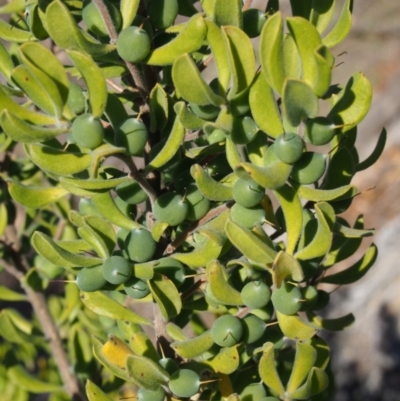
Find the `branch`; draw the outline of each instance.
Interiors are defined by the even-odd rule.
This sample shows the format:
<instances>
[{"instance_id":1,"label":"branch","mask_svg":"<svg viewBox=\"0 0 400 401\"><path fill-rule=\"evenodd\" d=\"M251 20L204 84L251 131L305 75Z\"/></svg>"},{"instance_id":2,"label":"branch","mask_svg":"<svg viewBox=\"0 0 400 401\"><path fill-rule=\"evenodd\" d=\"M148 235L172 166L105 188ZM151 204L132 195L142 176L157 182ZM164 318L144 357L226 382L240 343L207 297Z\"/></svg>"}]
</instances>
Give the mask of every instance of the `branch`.
<instances>
[{"instance_id":1,"label":"branch","mask_svg":"<svg viewBox=\"0 0 400 401\"><path fill-rule=\"evenodd\" d=\"M56 326L49 311L46 300L43 294L36 292L26 284L23 288L33 308L33 310L39 321L45 336L48 339L52 355L66 389L72 400L79 401L85 401L86 397L80 388L77 378L73 372L67 355L63 347L62 341ZM16 278L21 284L24 277L23 271L28 264L23 253L18 252L9 245L4 244L7 248L8 252L14 264L12 264L1 258L1 264L5 267L6 271Z\"/></svg>"}]
</instances>

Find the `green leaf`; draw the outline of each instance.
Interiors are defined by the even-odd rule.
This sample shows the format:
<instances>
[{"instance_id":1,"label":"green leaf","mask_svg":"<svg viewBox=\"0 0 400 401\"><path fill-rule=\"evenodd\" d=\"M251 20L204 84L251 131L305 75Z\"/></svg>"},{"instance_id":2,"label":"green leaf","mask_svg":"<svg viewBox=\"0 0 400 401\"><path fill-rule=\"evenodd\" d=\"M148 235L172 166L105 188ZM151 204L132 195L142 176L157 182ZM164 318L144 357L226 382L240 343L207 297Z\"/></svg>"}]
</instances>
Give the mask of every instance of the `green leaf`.
<instances>
[{"instance_id":1,"label":"green leaf","mask_svg":"<svg viewBox=\"0 0 400 401\"><path fill-rule=\"evenodd\" d=\"M207 274L207 278L210 289L214 297L221 303L225 305L243 305L242 298L240 292L233 288L231 284L227 281L225 268L216 260L211 260L207 265L206 270Z\"/></svg>"},{"instance_id":2,"label":"green leaf","mask_svg":"<svg viewBox=\"0 0 400 401\"><path fill-rule=\"evenodd\" d=\"M179 118L180 123L187 129L194 130L198 130L202 128L204 124L207 124L207 121L195 115L186 105L184 101L179 101L174 104L174 109L176 113Z\"/></svg>"},{"instance_id":3,"label":"green leaf","mask_svg":"<svg viewBox=\"0 0 400 401\"><path fill-rule=\"evenodd\" d=\"M9 313L9 309L3 309L0 313L0 334L3 339L7 342L15 344L26 344L33 341L32 335L26 333L20 330L14 323Z\"/></svg>"},{"instance_id":4,"label":"green leaf","mask_svg":"<svg viewBox=\"0 0 400 401\"><path fill-rule=\"evenodd\" d=\"M32 143L44 141L54 138L59 135L68 131L70 127L63 125L52 127L42 127L28 123L21 118L16 114L13 113L8 110L3 110L0 116L0 123L5 133L12 139L17 142L28 143Z\"/></svg>"},{"instance_id":5,"label":"green leaf","mask_svg":"<svg viewBox=\"0 0 400 401\"><path fill-rule=\"evenodd\" d=\"M181 341L176 341L170 344L171 348L182 358L195 358L203 353L207 351L214 345L214 341L211 334L211 330L207 330L199 336Z\"/></svg>"},{"instance_id":6,"label":"green leaf","mask_svg":"<svg viewBox=\"0 0 400 401\"><path fill-rule=\"evenodd\" d=\"M376 146L371 154L364 161L359 163L356 167L356 171L361 171L366 169L372 166L378 160L382 153L384 149L386 142L387 135L386 130L384 127L381 132L378 140Z\"/></svg>"},{"instance_id":7,"label":"green leaf","mask_svg":"<svg viewBox=\"0 0 400 401\"><path fill-rule=\"evenodd\" d=\"M48 236L38 231L36 231L32 236L32 245L38 254L42 255L47 260L57 266L62 266L66 268L81 267L91 267L100 265L102 263L102 259L80 255L67 251L62 248Z\"/></svg>"},{"instance_id":8,"label":"green leaf","mask_svg":"<svg viewBox=\"0 0 400 401\"><path fill-rule=\"evenodd\" d=\"M80 179L65 177L61 177L60 180L61 185L68 187L80 189L91 192L93 192L95 196L98 192L105 192L109 191L119 185L126 182L133 181L132 176L126 175L121 177L109 179ZM76 194L79 195L79 193Z\"/></svg>"},{"instance_id":9,"label":"green leaf","mask_svg":"<svg viewBox=\"0 0 400 401\"><path fill-rule=\"evenodd\" d=\"M346 0L343 6L342 11L340 15L338 20L335 25L331 30L323 39L323 44L330 48L335 46L342 42L346 38L350 31L352 23L352 15L351 11L352 7L352 0Z\"/></svg>"},{"instance_id":10,"label":"green leaf","mask_svg":"<svg viewBox=\"0 0 400 401\"><path fill-rule=\"evenodd\" d=\"M122 25L122 29L129 27L132 23L136 15L140 2L140 0L121 0L120 9L121 14L123 22Z\"/></svg>"},{"instance_id":11,"label":"green leaf","mask_svg":"<svg viewBox=\"0 0 400 401\"><path fill-rule=\"evenodd\" d=\"M302 75L302 61L294 39L290 33L286 33L283 39L283 56L284 60L285 74L287 78L301 79Z\"/></svg>"},{"instance_id":12,"label":"green leaf","mask_svg":"<svg viewBox=\"0 0 400 401\"><path fill-rule=\"evenodd\" d=\"M92 160L93 158L91 154L75 153L69 153L65 151L48 146L39 144L30 144L25 146L25 149L31 160L43 170L58 175L70 175L78 173L87 169L91 166Z\"/></svg>"},{"instance_id":13,"label":"green leaf","mask_svg":"<svg viewBox=\"0 0 400 401\"><path fill-rule=\"evenodd\" d=\"M311 11L312 5L312 0L304 0L300 1L296 0L290 0L290 3L293 15L302 17L302 18L307 20L309 17Z\"/></svg>"},{"instance_id":14,"label":"green leaf","mask_svg":"<svg viewBox=\"0 0 400 401\"><path fill-rule=\"evenodd\" d=\"M347 327L354 323L355 319L354 315L351 313L341 317L340 318L328 319L320 317L309 311L308 310L307 316L311 324L318 329L323 329L333 331L339 331L343 330Z\"/></svg>"},{"instance_id":15,"label":"green leaf","mask_svg":"<svg viewBox=\"0 0 400 401\"><path fill-rule=\"evenodd\" d=\"M26 186L16 182L8 182L8 189L11 196L16 202L26 207L35 209L39 209L56 202L67 194L69 193L63 187L50 187L46 188L42 186Z\"/></svg>"},{"instance_id":16,"label":"green leaf","mask_svg":"<svg viewBox=\"0 0 400 401\"><path fill-rule=\"evenodd\" d=\"M143 332L139 331L134 333L130 335L128 341L130 347L134 353L139 356L143 356L148 358L156 362L159 362L160 357L155 347L147 335Z\"/></svg>"},{"instance_id":17,"label":"green leaf","mask_svg":"<svg viewBox=\"0 0 400 401\"><path fill-rule=\"evenodd\" d=\"M315 80L313 89L315 94L322 98L329 89L331 83L332 73L334 62L334 58L333 56L327 47L323 45L316 49L314 53L317 65L318 74L316 80Z\"/></svg>"},{"instance_id":18,"label":"green leaf","mask_svg":"<svg viewBox=\"0 0 400 401\"><path fill-rule=\"evenodd\" d=\"M152 279L148 281L148 285L154 299L157 303L160 309L162 315L166 321L178 315L182 308L182 302L178 291L173 283L165 276L155 272Z\"/></svg>"},{"instance_id":19,"label":"green leaf","mask_svg":"<svg viewBox=\"0 0 400 401\"><path fill-rule=\"evenodd\" d=\"M317 356L317 351L310 345L296 341L296 352L292 370L290 378L286 387L286 391L290 394L291 393L298 388L299 388L308 375L316 360Z\"/></svg>"},{"instance_id":20,"label":"green leaf","mask_svg":"<svg viewBox=\"0 0 400 401\"><path fill-rule=\"evenodd\" d=\"M308 400L312 396L321 392L327 387L329 382L327 374L322 370L313 366L310 371L308 375L306 383L301 387L296 390L290 394L290 398L301 400Z\"/></svg>"},{"instance_id":21,"label":"green leaf","mask_svg":"<svg viewBox=\"0 0 400 401\"><path fill-rule=\"evenodd\" d=\"M334 233L347 238L360 238L367 237L371 236L375 234L375 229L360 229L347 227L343 225L338 222L336 222L334 227L333 230Z\"/></svg>"},{"instance_id":22,"label":"green leaf","mask_svg":"<svg viewBox=\"0 0 400 401\"><path fill-rule=\"evenodd\" d=\"M324 178L324 182L322 186L325 189L333 189L344 186L350 184L351 181L355 173L355 163L351 153L349 149L344 146L336 151L331 157L326 174Z\"/></svg>"},{"instance_id":23,"label":"green leaf","mask_svg":"<svg viewBox=\"0 0 400 401\"><path fill-rule=\"evenodd\" d=\"M144 170L144 175L148 174L152 170L160 168L170 161L178 151L180 146L183 141L185 133L185 128L181 123L178 116L176 116L173 126L169 135L163 147L157 155L146 166Z\"/></svg>"},{"instance_id":24,"label":"green leaf","mask_svg":"<svg viewBox=\"0 0 400 401\"><path fill-rule=\"evenodd\" d=\"M150 93L149 99L150 115L150 132L162 131L165 127L167 123L169 115L168 101L168 97L166 93L162 87L157 83L153 88Z\"/></svg>"},{"instance_id":25,"label":"green leaf","mask_svg":"<svg viewBox=\"0 0 400 401\"><path fill-rule=\"evenodd\" d=\"M190 172L203 196L213 201L225 201L233 199L232 188L222 184L218 182L211 178L209 174L198 164L194 164L190 169Z\"/></svg>"},{"instance_id":26,"label":"green leaf","mask_svg":"<svg viewBox=\"0 0 400 401\"><path fill-rule=\"evenodd\" d=\"M248 158L253 165L260 167L264 167L264 160L268 147L267 138L263 132L258 131L255 137L250 143L246 145Z\"/></svg>"},{"instance_id":27,"label":"green leaf","mask_svg":"<svg viewBox=\"0 0 400 401\"><path fill-rule=\"evenodd\" d=\"M123 320L131 322L137 324L142 324L151 325L151 322L147 319L137 314L130 310L100 291L90 292L80 292L80 298L84 305L89 309L95 313L102 316L108 317L115 320Z\"/></svg>"},{"instance_id":28,"label":"green leaf","mask_svg":"<svg viewBox=\"0 0 400 401\"><path fill-rule=\"evenodd\" d=\"M296 127L300 125L300 123L308 118L312 118L317 116L319 107L317 97L314 93L310 85L303 81L294 79L287 79L284 84L282 97L283 113L284 117L288 120L292 127Z\"/></svg>"},{"instance_id":29,"label":"green leaf","mask_svg":"<svg viewBox=\"0 0 400 401\"><path fill-rule=\"evenodd\" d=\"M203 44L207 30L207 26L202 14L198 13L189 19L184 28L178 35L178 36L166 44L152 51L149 55L143 62L152 65L172 65L176 59L186 53L189 54L199 49Z\"/></svg>"},{"instance_id":30,"label":"green leaf","mask_svg":"<svg viewBox=\"0 0 400 401\"><path fill-rule=\"evenodd\" d=\"M260 60L262 67L262 71L270 87L271 87L279 94L281 94L285 78L283 51L283 21L281 12L276 12L272 17L268 18L262 29L260 36L260 43L259 48Z\"/></svg>"},{"instance_id":31,"label":"green leaf","mask_svg":"<svg viewBox=\"0 0 400 401\"><path fill-rule=\"evenodd\" d=\"M55 0L47 6L45 15L46 23L46 28L50 36L57 45L58 46L63 49L74 48L80 48L94 57L98 57L106 55L115 49L115 45L106 44L102 44L96 41L91 37L83 32L76 23L74 18L68 9L65 3L60 0Z\"/></svg>"},{"instance_id":32,"label":"green leaf","mask_svg":"<svg viewBox=\"0 0 400 401\"><path fill-rule=\"evenodd\" d=\"M177 325L171 322L168 322L166 326L166 331L167 333L173 340L178 341L186 341L188 338L181 328Z\"/></svg>"},{"instance_id":33,"label":"green leaf","mask_svg":"<svg viewBox=\"0 0 400 401\"><path fill-rule=\"evenodd\" d=\"M110 253L102 237L97 234L94 230L87 226L77 228L77 232L80 237L87 242L99 257L103 259L110 257Z\"/></svg>"},{"instance_id":34,"label":"green leaf","mask_svg":"<svg viewBox=\"0 0 400 401\"><path fill-rule=\"evenodd\" d=\"M109 252L111 254L114 249L117 239L115 231L111 224L103 219L99 216L93 215L89 215L83 217L84 224L91 228L94 232L102 238Z\"/></svg>"},{"instance_id":35,"label":"green leaf","mask_svg":"<svg viewBox=\"0 0 400 401\"><path fill-rule=\"evenodd\" d=\"M174 61L172 68L172 77L175 87L178 96L189 102L200 105L207 105L212 104L218 106L224 103L224 99L218 95L216 95L207 83L203 79L193 59L187 54L183 54Z\"/></svg>"},{"instance_id":36,"label":"green leaf","mask_svg":"<svg viewBox=\"0 0 400 401\"><path fill-rule=\"evenodd\" d=\"M0 43L0 72L7 81L9 83L11 83L11 73L14 68L14 63L11 57L3 43Z\"/></svg>"},{"instance_id":37,"label":"green leaf","mask_svg":"<svg viewBox=\"0 0 400 401\"><path fill-rule=\"evenodd\" d=\"M314 336L316 332L316 329L307 323L298 316L296 315L285 315L279 312L280 311L275 311L278 319L279 326L285 336L291 339L296 340L305 340L310 338Z\"/></svg>"},{"instance_id":38,"label":"green leaf","mask_svg":"<svg viewBox=\"0 0 400 401\"><path fill-rule=\"evenodd\" d=\"M314 205L318 224L317 231L313 239L303 248L296 253L295 257L300 260L307 260L323 256L328 252L332 242L332 236L331 232L335 219L335 213L332 207L327 203L321 202Z\"/></svg>"},{"instance_id":39,"label":"green leaf","mask_svg":"<svg viewBox=\"0 0 400 401\"><path fill-rule=\"evenodd\" d=\"M112 197L110 192L103 192L105 193L98 194L92 197L93 204L102 216L112 224L114 224L119 227L124 228L131 230L140 226L136 221L132 220L128 217L122 213L115 203Z\"/></svg>"},{"instance_id":40,"label":"green leaf","mask_svg":"<svg viewBox=\"0 0 400 401\"><path fill-rule=\"evenodd\" d=\"M314 348L317 352L317 357L315 363L314 362L315 367L317 367L323 370L327 368L329 362L330 356L330 350L329 346L326 341L322 338L317 336L314 336L313 338L309 340L309 344L314 347Z\"/></svg>"},{"instance_id":41,"label":"green leaf","mask_svg":"<svg viewBox=\"0 0 400 401\"><path fill-rule=\"evenodd\" d=\"M287 241L286 252L292 256L300 236L303 223L303 209L299 198L295 190L287 185L285 185L274 191L276 197L282 209L285 220L285 223L287 235Z\"/></svg>"},{"instance_id":42,"label":"green leaf","mask_svg":"<svg viewBox=\"0 0 400 401\"><path fill-rule=\"evenodd\" d=\"M331 284L344 285L350 284L357 281L365 275L373 264L375 263L378 253L377 247L373 243L367 250L361 259L348 268L342 271L328 276L324 276L320 281Z\"/></svg>"},{"instance_id":43,"label":"green leaf","mask_svg":"<svg viewBox=\"0 0 400 401\"><path fill-rule=\"evenodd\" d=\"M270 342L266 342L263 346L263 353L260 359L258 368L260 377L267 387L277 394L283 397L285 390L282 383L277 371L276 366L274 354L274 344Z\"/></svg>"},{"instance_id":44,"label":"green leaf","mask_svg":"<svg viewBox=\"0 0 400 401\"><path fill-rule=\"evenodd\" d=\"M346 185L342 187L337 188L328 190L311 188L307 186L300 185L293 182L291 182L300 197L304 199L316 202L323 201L331 201L341 199L347 199L353 197L357 192L357 188L352 185Z\"/></svg>"},{"instance_id":45,"label":"green leaf","mask_svg":"<svg viewBox=\"0 0 400 401\"><path fill-rule=\"evenodd\" d=\"M225 230L228 238L235 247L247 258L251 261L255 262L267 268L268 265L272 264L277 254L275 250L271 248L257 236L249 230L243 227L229 219L226 221Z\"/></svg>"},{"instance_id":46,"label":"green leaf","mask_svg":"<svg viewBox=\"0 0 400 401\"><path fill-rule=\"evenodd\" d=\"M222 31L213 21L206 20L207 28L206 40L209 45L217 67L218 75L219 86L221 95L225 96L228 90L229 85L231 76L229 56L226 47L226 42L223 36Z\"/></svg>"},{"instance_id":47,"label":"green leaf","mask_svg":"<svg viewBox=\"0 0 400 401\"><path fill-rule=\"evenodd\" d=\"M100 118L102 115L106 106L107 98L107 94L108 94L105 80L102 71L94 61L91 56L84 51L78 48L68 48L66 51L68 55L82 76L86 84L89 95L89 101L91 114L95 118Z\"/></svg>"},{"instance_id":48,"label":"green leaf","mask_svg":"<svg viewBox=\"0 0 400 401\"><path fill-rule=\"evenodd\" d=\"M336 0L313 0L312 7L310 15L310 21L316 28L321 35L329 25L334 14Z\"/></svg>"},{"instance_id":49,"label":"green leaf","mask_svg":"<svg viewBox=\"0 0 400 401\"><path fill-rule=\"evenodd\" d=\"M256 166L251 163L243 162L240 167L234 171L240 176L244 174L246 177L247 173L252 179L265 188L273 190L279 188L283 186L287 180L291 171L292 166L281 161L279 159L266 167Z\"/></svg>"},{"instance_id":50,"label":"green leaf","mask_svg":"<svg viewBox=\"0 0 400 401\"><path fill-rule=\"evenodd\" d=\"M27 298L25 294L19 293L10 289L9 288L2 285L0 285L0 300L5 301L13 302L14 301L27 301Z\"/></svg>"},{"instance_id":51,"label":"green leaf","mask_svg":"<svg viewBox=\"0 0 400 401\"><path fill-rule=\"evenodd\" d=\"M0 19L0 38L8 42L18 42L16 43L28 42L36 40L30 31L26 31L15 27L9 24L2 19Z\"/></svg>"},{"instance_id":52,"label":"green leaf","mask_svg":"<svg viewBox=\"0 0 400 401\"><path fill-rule=\"evenodd\" d=\"M162 384L166 384L169 380L169 374L159 365L155 362L148 358L138 356L134 355L129 355L127 361L127 368L128 374L132 381L138 386L147 390L154 391L158 390Z\"/></svg>"},{"instance_id":53,"label":"green leaf","mask_svg":"<svg viewBox=\"0 0 400 401\"><path fill-rule=\"evenodd\" d=\"M242 163L242 158L239 151L238 146L232 141L231 137L227 137L226 139L225 146L226 156L228 163L232 169L233 170L238 167L240 167L241 161Z\"/></svg>"},{"instance_id":54,"label":"green leaf","mask_svg":"<svg viewBox=\"0 0 400 401\"><path fill-rule=\"evenodd\" d=\"M273 94L272 88L268 84L264 74L258 73L256 78L250 88L249 99L249 103L253 118L260 129L271 137L275 138L284 132L281 119L280 112Z\"/></svg>"},{"instance_id":55,"label":"green leaf","mask_svg":"<svg viewBox=\"0 0 400 401\"><path fill-rule=\"evenodd\" d=\"M284 280L285 282L290 277L294 281L299 282L303 281L304 275L300 263L294 258L284 251L280 251L276 257L273 264L273 280L275 285L279 288Z\"/></svg>"},{"instance_id":56,"label":"green leaf","mask_svg":"<svg viewBox=\"0 0 400 401\"><path fill-rule=\"evenodd\" d=\"M240 28L242 27L242 12L241 10L242 6L242 2L239 0L215 0L213 10L213 18L215 23L219 26L232 26Z\"/></svg>"},{"instance_id":57,"label":"green leaf","mask_svg":"<svg viewBox=\"0 0 400 401\"><path fill-rule=\"evenodd\" d=\"M88 381L87 379L85 388L87 397L89 401L112 401L99 387L89 380Z\"/></svg>"},{"instance_id":58,"label":"green leaf","mask_svg":"<svg viewBox=\"0 0 400 401\"><path fill-rule=\"evenodd\" d=\"M217 373L228 375L236 371L239 367L240 359L238 351L238 345L235 345L231 347L226 347L222 348L218 354L211 360L205 361L205 365L206 364L211 367L214 372Z\"/></svg>"},{"instance_id":59,"label":"green leaf","mask_svg":"<svg viewBox=\"0 0 400 401\"><path fill-rule=\"evenodd\" d=\"M354 73L346 85L335 98L332 108L327 117L333 120L336 125L346 125L341 130L342 133L347 132L363 120L370 107L372 99L372 88L371 84L365 76L361 73Z\"/></svg>"},{"instance_id":60,"label":"green leaf","mask_svg":"<svg viewBox=\"0 0 400 401\"><path fill-rule=\"evenodd\" d=\"M228 54L228 59L231 71L232 85L228 96L230 100L236 95L247 89L253 80L256 72L256 62L253 47L249 37L239 28L234 26L223 26L222 29L223 36ZM222 0L223 3L229 3L226 1Z\"/></svg>"},{"instance_id":61,"label":"green leaf","mask_svg":"<svg viewBox=\"0 0 400 401\"><path fill-rule=\"evenodd\" d=\"M10 381L29 392L34 394L49 393L62 390L63 386L60 384L55 384L42 381L29 374L22 366L18 365L11 366L7 370L7 376Z\"/></svg>"}]
</instances>

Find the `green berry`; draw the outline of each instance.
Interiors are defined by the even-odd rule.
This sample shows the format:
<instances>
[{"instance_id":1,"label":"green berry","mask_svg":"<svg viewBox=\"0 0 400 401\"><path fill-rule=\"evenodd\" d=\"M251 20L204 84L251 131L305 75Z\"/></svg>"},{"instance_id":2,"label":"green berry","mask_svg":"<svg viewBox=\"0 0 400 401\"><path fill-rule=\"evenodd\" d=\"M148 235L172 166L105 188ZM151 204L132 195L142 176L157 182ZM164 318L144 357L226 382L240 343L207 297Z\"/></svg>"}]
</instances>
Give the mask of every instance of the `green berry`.
<instances>
[{"instance_id":1,"label":"green berry","mask_svg":"<svg viewBox=\"0 0 400 401\"><path fill-rule=\"evenodd\" d=\"M322 145L328 144L332 140L336 133L336 127L334 123L329 119L325 117L317 117L313 119L308 119L305 124L304 137L305 141L317 146Z\"/></svg>"},{"instance_id":2,"label":"green berry","mask_svg":"<svg viewBox=\"0 0 400 401\"><path fill-rule=\"evenodd\" d=\"M263 396L264 398L267 394L265 388L263 384L257 383L252 383L244 388L242 392L240 394L240 400L246 401L259 401Z\"/></svg>"},{"instance_id":3,"label":"green berry","mask_svg":"<svg viewBox=\"0 0 400 401\"><path fill-rule=\"evenodd\" d=\"M255 8L251 8L243 11L243 30L250 38L254 38L259 36L264 25L267 19L264 12L259 9Z\"/></svg>"},{"instance_id":4,"label":"green berry","mask_svg":"<svg viewBox=\"0 0 400 401\"><path fill-rule=\"evenodd\" d=\"M326 156L317 152L305 152L297 162L293 166L291 173L291 177L297 182L303 185L311 184L317 182L323 175L325 171L326 167Z\"/></svg>"},{"instance_id":5,"label":"green berry","mask_svg":"<svg viewBox=\"0 0 400 401\"><path fill-rule=\"evenodd\" d=\"M258 127L254 120L250 117L246 116L247 117L234 117L232 126L231 137L232 141L237 144L247 144L253 140L258 131Z\"/></svg>"},{"instance_id":6,"label":"green berry","mask_svg":"<svg viewBox=\"0 0 400 401\"><path fill-rule=\"evenodd\" d=\"M98 291L104 287L108 283L102 272L102 265L98 265L100 266L90 267L91 268L86 267L82 268L78 273L76 279L76 283L78 287L81 291L90 292Z\"/></svg>"},{"instance_id":7,"label":"green berry","mask_svg":"<svg viewBox=\"0 0 400 401\"><path fill-rule=\"evenodd\" d=\"M147 229L141 228L135 228L130 232L126 238L125 243L125 249L128 254L130 259L136 262L140 263L145 262L151 259L155 253L156 247L156 243L153 238L151 234Z\"/></svg>"},{"instance_id":8,"label":"green berry","mask_svg":"<svg viewBox=\"0 0 400 401\"><path fill-rule=\"evenodd\" d=\"M304 143L300 136L294 133L289 132L280 135L276 139L274 143L274 151L281 161L288 164L292 164L299 160L303 152Z\"/></svg>"},{"instance_id":9,"label":"green berry","mask_svg":"<svg viewBox=\"0 0 400 401\"><path fill-rule=\"evenodd\" d=\"M136 181L129 181L121 184L116 187L115 190L118 196L126 202L126 203L134 205L144 202L147 198L147 195Z\"/></svg>"},{"instance_id":10,"label":"green berry","mask_svg":"<svg viewBox=\"0 0 400 401\"><path fill-rule=\"evenodd\" d=\"M148 285L143 281L135 277L131 277L129 280L124 283L124 289L126 294L135 299L139 299L143 298L149 294L150 292Z\"/></svg>"},{"instance_id":11,"label":"green berry","mask_svg":"<svg viewBox=\"0 0 400 401\"><path fill-rule=\"evenodd\" d=\"M80 115L73 121L71 130L73 139L79 146L90 149L93 149L97 147L103 142L104 134L104 129L99 119L93 117L91 114L86 113Z\"/></svg>"},{"instance_id":12,"label":"green berry","mask_svg":"<svg viewBox=\"0 0 400 401\"><path fill-rule=\"evenodd\" d=\"M240 178L234 183L233 188L233 199L239 204L244 207L249 208L253 207L259 204L263 198L265 193L265 189L261 186L251 179L246 179Z\"/></svg>"},{"instance_id":13,"label":"green berry","mask_svg":"<svg viewBox=\"0 0 400 401\"><path fill-rule=\"evenodd\" d=\"M159 365L164 369L170 374L172 374L178 370L180 368L175 360L170 358L164 357L158 361Z\"/></svg>"},{"instance_id":14,"label":"green berry","mask_svg":"<svg viewBox=\"0 0 400 401\"><path fill-rule=\"evenodd\" d=\"M179 397L188 398L193 396L197 394L199 390L200 386L200 377L195 371L187 369L181 369L176 371L171 375L170 380L168 384L170 389L173 394Z\"/></svg>"},{"instance_id":15,"label":"green berry","mask_svg":"<svg viewBox=\"0 0 400 401\"><path fill-rule=\"evenodd\" d=\"M140 156L142 153L148 139L148 132L145 124L141 121L134 118L129 118L123 122L118 129L115 134L115 142L116 146L123 147L126 149L126 153L133 156Z\"/></svg>"},{"instance_id":16,"label":"green berry","mask_svg":"<svg viewBox=\"0 0 400 401\"><path fill-rule=\"evenodd\" d=\"M311 310L314 306L316 303L318 299L318 291L316 287L314 286L308 286L306 287L301 289L302 297L303 300L301 308L302 311Z\"/></svg>"},{"instance_id":17,"label":"green berry","mask_svg":"<svg viewBox=\"0 0 400 401\"><path fill-rule=\"evenodd\" d=\"M269 287L265 283L258 281L253 281L246 284L243 288L241 292L241 296L243 301L246 306L252 309L258 309L263 307L267 305L270 300L271 292Z\"/></svg>"},{"instance_id":18,"label":"green berry","mask_svg":"<svg viewBox=\"0 0 400 401\"><path fill-rule=\"evenodd\" d=\"M301 297L301 292L298 287L287 283L283 283L280 288L273 289L271 299L273 304L276 310L283 314L288 315L292 315L298 312L302 306Z\"/></svg>"},{"instance_id":19,"label":"green berry","mask_svg":"<svg viewBox=\"0 0 400 401\"><path fill-rule=\"evenodd\" d=\"M183 200L181 195L169 192L158 197L154 204L153 211L155 217L158 221L166 223L171 226L176 226L180 224L185 220L189 210L187 202Z\"/></svg>"},{"instance_id":20,"label":"green berry","mask_svg":"<svg viewBox=\"0 0 400 401\"><path fill-rule=\"evenodd\" d=\"M243 333L243 326L241 322L237 317L230 315L224 315L215 320L211 328L211 334L213 339L215 343L222 347L228 347L232 346L236 344L241 340Z\"/></svg>"},{"instance_id":21,"label":"green berry","mask_svg":"<svg viewBox=\"0 0 400 401\"><path fill-rule=\"evenodd\" d=\"M246 208L237 203L232 206L230 213L232 220L237 223L251 230L256 224L263 224L265 220L265 210L261 206L257 206L250 208Z\"/></svg>"},{"instance_id":22,"label":"green berry","mask_svg":"<svg viewBox=\"0 0 400 401\"><path fill-rule=\"evenodd\" d=\"M71 108L73 112L77 115L81 114L85 111L86 105L86 99L81 86L74 82L70 82L70 85L68 94L67 103Z\"/></svg>"},{"instance_id":23,"label":"green berry","mask_svg":"<svg viewBox=\"0 0 400 401\"><path fill-rule=\"evenodd\" d=\"M151 46L151 40L147 32L143 29L139 27L135 26L129 26L120 32L118 36L116 45L119 56L124 60L132 63L136 63L142 61L149 54Z\"/></svg>"},{"instance_id":24,"label":"green berry","mask_svg":"<svg viewBox=\"0 0 400 401\"><path fill-rule=\"evenodd\" d=\"M124 283L129 279L132 273L132 266L130 262L124 258L120 256L112 256L105 260L102 266L102 272L103 276L109 283L117 285Z\"/></svg>"},{"instance_id":25,"label":"green berry","mask_svg":"<svg viewBox=\"0 0 400 401\"><path fill-rule=\"evenodd\" d=\"M180 287L183 283L185 279L185 272L183 264L177 260L169 257L165 257L158 260L158 264L154 266L154 272L162 274L166 276L173 282L176 287Z\"/></svg>"},{"instance_id":26,"label":"green berry","mask_svg":"<svg viewBox=\"0 0 400 401\"><path fill-rule=\"evenodd\" d=\"M191 183L187 188L186 195L186 201L188 205L188 213L186 219L190 221L197 221L206 215L210 208L210 201L206 198L202 194L195 183Z\"/></svg>"},{"instance_id":27,"label":"green berry","mask_svg":"<svg viewBox=\"0 0 400 401\"><path fill-rule=\"evenodd\" d=\"M85 24L90 31L97 35L102 36L108 36L109 34L103 18L100 12L95 4L91 0L85 4L82 10L82 18ZM106 0L103 0L104 4L109 12L111 18L114 25L117 30L119 29L122 23L122 18L120 13L117 7L116 7L110 2Z\"/></svg>"},{"instance_id":28,"label":"green berry","mask_svg":"<svg viewBox=\"0 0 400 401\"><path fill-rule=\"evenodd\" d=\"M165 390L160 386L158 390L154 391L147 390L142 388L138 390L137 395L137 401L164 401L165 397Z\"/></svg>"},{"instance_id":29,"label":"green berry","mask_svg":"<svg viewBox=\"0 0 400 401\"><path fill-rule=\"evenodd\" d=\"M242 340L247 344L251 344L255 342L261 338L264 333L266 328L266 324L262 319L257 316L253 314L247 314L241 321L243 325L243 333Z\"/></svg>"}]
</instances>

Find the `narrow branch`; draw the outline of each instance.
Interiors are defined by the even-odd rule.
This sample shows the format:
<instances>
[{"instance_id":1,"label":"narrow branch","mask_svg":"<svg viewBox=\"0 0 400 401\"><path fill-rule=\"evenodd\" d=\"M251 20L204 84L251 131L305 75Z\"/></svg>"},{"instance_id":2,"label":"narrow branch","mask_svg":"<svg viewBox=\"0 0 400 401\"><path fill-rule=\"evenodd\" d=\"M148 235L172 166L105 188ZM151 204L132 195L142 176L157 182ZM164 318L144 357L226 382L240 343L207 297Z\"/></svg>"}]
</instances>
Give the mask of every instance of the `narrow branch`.
<instances>
[{"instance_id":1,"label":"narrow branch","mask_svg":"<svg viewBox=\"0 0 400 401\"><path fill-rule=\"evenodd\" d=\"M246 0L242 9L242 11L244 11L250 8L252 4L253 0Z\"/></svg>"},{"instance_id":2,"label":"narrow branch","mask_svg":"<svg viewBox=\"0 0 400 401\"><path fill-rule=\"evenodd\" d=\"M85 401L86 397L79 387L79 383L76 377L72 371L68 357L63 347L62 341L56 326L49 311L46 300L43 294L36 292L26 284L24 290L42 327L43 332L48 340L52 354L66 389L72 400L79 401ZM24 275L21 271L27 263L23 254L14 250L8 245L8 253L11 257L14 265L1 258L1 264L5 267L6 271L12 275L22 283Z\"/></svg>"}]
</instances>

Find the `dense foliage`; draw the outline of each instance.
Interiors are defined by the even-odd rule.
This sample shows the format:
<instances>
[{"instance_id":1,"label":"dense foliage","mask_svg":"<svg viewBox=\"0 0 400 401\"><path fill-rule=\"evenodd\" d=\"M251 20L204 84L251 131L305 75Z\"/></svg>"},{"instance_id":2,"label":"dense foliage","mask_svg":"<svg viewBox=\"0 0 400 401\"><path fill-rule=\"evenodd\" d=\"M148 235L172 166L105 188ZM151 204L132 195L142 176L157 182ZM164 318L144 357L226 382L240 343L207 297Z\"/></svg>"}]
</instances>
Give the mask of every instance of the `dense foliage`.
<instances>
[{"instance_id":1,"label":"dense foliage","mask_svg":"<svg viewBox=\"0 0 400 401\"><path fill-rule=\"evenodd\" d=\"M350 223L340 216L360 192L351 182L354 174L371 166L381 154L386 136L384 129L371 156L360 162L356 148L357 126L371 107L372 88L367 78L358 71L344 84L331 82L335 61L333 48L345 39L351 28L352 0L346 0L340 13L335 0L290 0L292 17L284 15L278 0L267 0L263 10L251 8L251 1L229 0L48 0L30 1L12 0L0 10L10 15L10 24L0 20L0 144L2 154L0 220L2 268L19 280L21 291L0 284L0 298L4 307L0 313L0 393L3 401L25 401L40 393L49 393L50 401L77 399L95 401L130 399L153 401L192 399L210 401L330 400L335 390L329 364L330 350L320 331L344 329L355 320L352 314L328 320L320 311L329 303L328 285L349 285L363 276L374 263L378 251L373 243L358 260L339 272L329 269L356 254L363 238L374 234L363 226L363 216Z\"/></svg>"}]
</instances>

